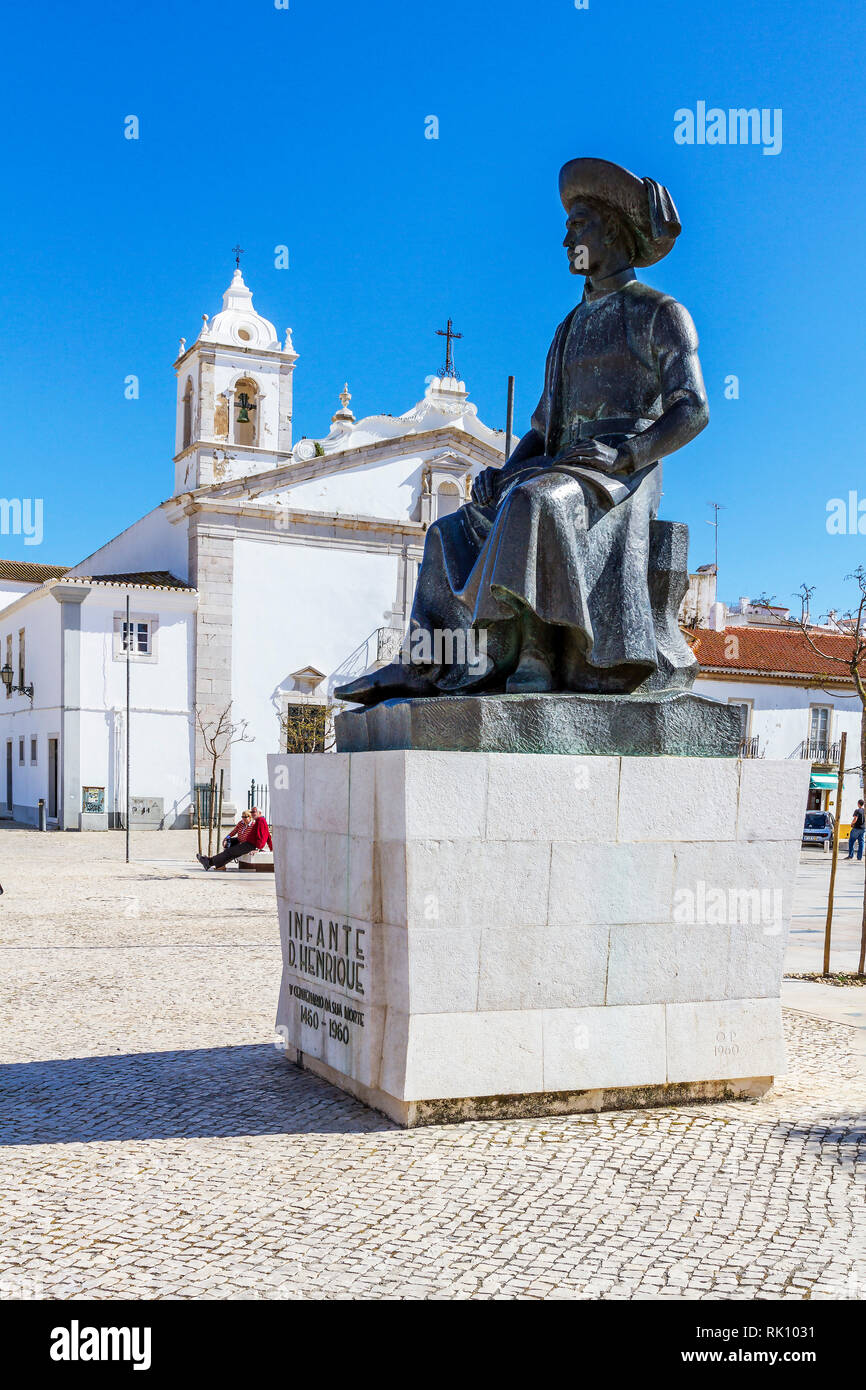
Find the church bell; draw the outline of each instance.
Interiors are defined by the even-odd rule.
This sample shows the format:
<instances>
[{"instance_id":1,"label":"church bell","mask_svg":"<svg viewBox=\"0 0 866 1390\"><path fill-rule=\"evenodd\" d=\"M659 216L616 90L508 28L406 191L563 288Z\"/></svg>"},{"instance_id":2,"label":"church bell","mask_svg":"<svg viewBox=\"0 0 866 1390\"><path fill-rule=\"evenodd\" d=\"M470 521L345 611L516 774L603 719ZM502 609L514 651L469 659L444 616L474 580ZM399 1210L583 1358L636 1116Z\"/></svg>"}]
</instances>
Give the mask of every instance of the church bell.
<instances>
[{"instance_id":1,"label":"church bell","mask_svg":"<svg viewBox=\"0 0 866 1390\"><path fill-rule=\"evenodd\" d=\"M248 423L250 420L249 409L255 409L255 405L251 405L248 394L243 390L238 396L238 404L239 412L237 418L237 423Z\"/></svg>"}]
</instances>

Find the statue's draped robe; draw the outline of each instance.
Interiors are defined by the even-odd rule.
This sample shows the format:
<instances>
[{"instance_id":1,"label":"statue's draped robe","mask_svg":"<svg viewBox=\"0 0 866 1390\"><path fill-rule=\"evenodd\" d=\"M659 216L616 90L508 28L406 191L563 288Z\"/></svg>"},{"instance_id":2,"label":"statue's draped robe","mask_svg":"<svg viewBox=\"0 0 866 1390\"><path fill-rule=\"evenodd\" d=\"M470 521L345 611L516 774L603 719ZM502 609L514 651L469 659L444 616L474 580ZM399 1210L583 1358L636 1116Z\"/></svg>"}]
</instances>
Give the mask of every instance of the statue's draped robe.
<instances>
[{"instance_id":1,"label":"statue's draped robe","mask_svg":"<svg viewBox=\"0 0 866 1390\"><path fill-rule=\"evenodd\" d=\"M634 471L605 475L590 467L555 462L556 455L580 438L595 438L616 448L649 426L683 396L705 399L697 353L697 336L689 313L675 300L633 279L611 292L586 296L558 328L547 358L544 390L531 424L543 443L543 453L502 471L496 506L479 508L473 501L433 524L428 531L407 640L411 660L432 665L431 677L442 691L500 687L519 656L521 611L527 607L543 622L564 631L583 664L582 689L635 688L657 671L658 657L648 583L649 531L661 494L661 464L655 461ZM468 634L468 660L463 660L459 645L442 659L442 632ZM473 631L485 629L486 655L473 661Z\"/></svg>"}]
</instances>

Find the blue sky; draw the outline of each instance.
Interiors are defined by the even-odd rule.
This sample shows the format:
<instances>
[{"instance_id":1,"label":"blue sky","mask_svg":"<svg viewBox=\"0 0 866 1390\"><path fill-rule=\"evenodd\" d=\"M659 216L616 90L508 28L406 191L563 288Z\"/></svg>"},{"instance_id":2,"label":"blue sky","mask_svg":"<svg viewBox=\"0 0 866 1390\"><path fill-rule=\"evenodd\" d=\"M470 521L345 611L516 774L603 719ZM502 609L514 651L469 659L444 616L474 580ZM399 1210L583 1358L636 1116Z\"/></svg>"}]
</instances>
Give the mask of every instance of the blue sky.
<instances>
[{"instance_id":1,"label":"blue sky","mask_svg":"<svg viewBox=\"0 0 866 1390\"><path fill-rule=\"evenodd\" d=\"M692 566L712 560L709 499L721 501L720 588L729 600L766 591L787 603L803 579L818 585L817 606L846 606L845 576L865 557L866 536L827 534L827 500L866 486L863 452L864 311L859 259L864 210L864 120L859 63L866 25L862 6L731 0L726 5L598 0L577 11L573 0L469 0L439 5L402 0L290 0L286 11L265 0L236 4L183 0L178 4L19 7L5 19L6 215L0 224L4 289L4 496L44 497L44 543L0 535L0 555L72 564L171 493L176 345L219 308L238 238L258 310L295 335L295 436L325 434L345 379L357 414L409 409L442 359L438 329L450 315L464 335L455 358L485 422L503 427L507 375L516 375L516 429L522 433L538 397L547 346L581 284L567 272L556 173L576 155L604 156L669 185L685 229L671 255L643 277L686 303L697 323L712 415L708 431L665 465L664 515L690 523ZM709 106L783 109L783 144L776 157L753 145L676 145L674 111ZM128 114L140 117L140 140L122 137ZM140 378L140 399L124 400L124 377ZM290 269L274 269L274 247L290 248ZM423 138L427 115L439 118L439 140ZM729 374L739 377L739 400L724 399Z\"/></svg>"}]
</instances>

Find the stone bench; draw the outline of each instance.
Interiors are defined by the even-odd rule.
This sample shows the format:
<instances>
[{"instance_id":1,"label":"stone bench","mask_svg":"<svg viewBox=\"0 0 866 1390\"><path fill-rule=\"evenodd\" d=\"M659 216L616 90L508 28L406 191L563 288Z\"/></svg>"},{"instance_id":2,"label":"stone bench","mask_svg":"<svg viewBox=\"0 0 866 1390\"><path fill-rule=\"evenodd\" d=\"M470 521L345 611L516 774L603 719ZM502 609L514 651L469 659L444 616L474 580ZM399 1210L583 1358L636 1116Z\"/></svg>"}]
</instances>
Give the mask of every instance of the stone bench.
<instances>
[{"instance_id":1,"label":"stone bench","mask_svg":"<svg viewBox=\"0 0 866 1390\"><path fill-rule=\"evenodd\" d=\"M274 873L274 859L273 852L268 850L260 850L242 856L236 861L239 871Z\"/></svg>"}]
</instances>

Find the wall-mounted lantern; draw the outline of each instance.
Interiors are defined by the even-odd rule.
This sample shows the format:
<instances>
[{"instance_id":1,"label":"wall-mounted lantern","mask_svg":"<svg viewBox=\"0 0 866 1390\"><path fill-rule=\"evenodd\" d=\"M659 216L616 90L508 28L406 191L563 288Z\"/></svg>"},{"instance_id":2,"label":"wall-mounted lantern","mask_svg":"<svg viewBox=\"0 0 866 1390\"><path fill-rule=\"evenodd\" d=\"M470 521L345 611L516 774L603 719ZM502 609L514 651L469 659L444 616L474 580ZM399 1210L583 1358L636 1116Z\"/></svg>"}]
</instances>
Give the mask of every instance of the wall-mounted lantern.
<instances>
[{"instance_id":1,"label":"wall-mounted lantern","mask_svg":"<svg viewBox=\"0 0 866 1390\"><path fill-rule=\"evenodd\" d=\"M25 695L32 701L34 697L34 687L33 683L26 685L17 685L13 684L13 678L14 674L11 666L7 663L0 671L0 677L6 690L11 693L21 693Z\"/></svg>"}]
</instances>

